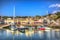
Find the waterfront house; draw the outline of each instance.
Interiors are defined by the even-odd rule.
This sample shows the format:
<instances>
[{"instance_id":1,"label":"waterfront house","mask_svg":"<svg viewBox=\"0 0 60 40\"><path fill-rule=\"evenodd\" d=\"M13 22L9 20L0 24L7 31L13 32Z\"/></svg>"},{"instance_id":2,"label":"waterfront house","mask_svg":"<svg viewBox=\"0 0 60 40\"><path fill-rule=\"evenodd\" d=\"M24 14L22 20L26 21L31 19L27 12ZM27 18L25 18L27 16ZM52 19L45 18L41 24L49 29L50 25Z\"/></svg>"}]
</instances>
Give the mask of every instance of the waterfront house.
<instances>
[{"instance_id":1,"label":"waterfront house","mask_svg":"<svg viewBox=\"0 0 60 40\"><path fill-rule=\"evenodd\" d=\"M14 20L10 18L6 18L8 19L5 19L5 23L9 24L10 23L14 23Z\"/></svg>"},{"instance_id":2,"label":"waterfront house","mask_svg":"<svg viewBox=\"0 0 60 40\"><path fill-rule=\"evenodd\" d=\"M60 26L60 18L56 20L57 25Z\"/></svg>"}]
</instances>

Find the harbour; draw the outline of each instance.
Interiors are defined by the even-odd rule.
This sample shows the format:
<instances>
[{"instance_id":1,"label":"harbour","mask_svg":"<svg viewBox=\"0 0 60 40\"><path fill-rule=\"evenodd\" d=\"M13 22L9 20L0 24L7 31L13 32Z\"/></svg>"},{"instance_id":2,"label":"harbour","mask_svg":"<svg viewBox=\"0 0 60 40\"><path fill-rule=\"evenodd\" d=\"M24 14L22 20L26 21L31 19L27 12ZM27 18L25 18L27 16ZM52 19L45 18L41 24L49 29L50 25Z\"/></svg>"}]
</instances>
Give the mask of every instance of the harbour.
<instances>
[{"instance_id":1,"label":"harbour","mask_svg":"<svg viewBox=\"0 0 60 40\"><path fill-rule=\"evenodd\" d=\"M29 24L16 24L13 20L13 24L12 22L8 22L8 24L0 26L1 27L0 32L0 40L60 40L60 29L56 28L47 27L49 26L45 23L46 24L42 23L44 24L39 24L39 21L37 25L37 23L33 24L26 22Z\"/></svg>"},{"instance_id":2,"label":"harbour","mask_svg":"<svg viewBox=\"0 0 60 40\"><path fill-rule=\"evenodd\" d=\"M0 30L0 40L60 40L60 28L59 31L54 30L56 29L46 30L37 30L39 31L35 30L26 30L22 31L24 30L20 31L22 30L19 31L18 29L14 31L13 30L5 29L6 28ZM24 31L25 31L25 32L24 33Z\"/></svg>"},{"instance_id":3,"label":"harbour","mask_svg":"<svg viewBox=\"0 0 60 40\"><path fill-rule=\"evenodd\" d=\"M60 40L60 1L58 0L0 0L0 40Z\"/></svg>"}]
</instances>

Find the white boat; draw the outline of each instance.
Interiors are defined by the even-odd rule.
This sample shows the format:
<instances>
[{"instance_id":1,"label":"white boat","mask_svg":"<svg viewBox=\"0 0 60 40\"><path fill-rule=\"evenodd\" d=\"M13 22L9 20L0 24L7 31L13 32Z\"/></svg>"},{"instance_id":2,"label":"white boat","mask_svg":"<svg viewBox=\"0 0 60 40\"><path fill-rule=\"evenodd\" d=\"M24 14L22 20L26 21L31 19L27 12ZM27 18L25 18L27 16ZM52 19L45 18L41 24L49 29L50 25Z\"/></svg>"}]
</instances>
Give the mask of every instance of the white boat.
<instances>
[{"instance_id":1,"label":"white boat","mask_svg":"<svg viewBox=\"0 0 60 40\"><path fill-rule=\"evenodd\" d=\"M16 25L12 24L10 27L10 29L14 31L15 30L17 29Z\"/></svg>"}]
</instances>

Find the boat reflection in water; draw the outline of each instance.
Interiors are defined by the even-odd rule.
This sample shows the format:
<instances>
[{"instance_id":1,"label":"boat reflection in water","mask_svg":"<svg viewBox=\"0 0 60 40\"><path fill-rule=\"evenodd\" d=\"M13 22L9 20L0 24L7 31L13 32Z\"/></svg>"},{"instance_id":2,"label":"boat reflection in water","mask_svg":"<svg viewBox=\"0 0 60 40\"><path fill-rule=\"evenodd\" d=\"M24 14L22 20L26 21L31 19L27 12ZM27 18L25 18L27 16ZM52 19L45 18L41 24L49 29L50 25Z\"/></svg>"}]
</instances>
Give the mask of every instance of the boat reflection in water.
<instances>
[{"instance_id":1,"label":"boat reflection in water","mask_svg":"<svg viewBox=\"0 0 60 40\"><path fill-rule=\"evenodd\" d=\"M49 28L45 30L25 30L25 32L20 31L16 30L15 31L7 29L4 29L0 30L0 40L60 40L60 31L55 31L55 29L50 30ZM49 30L48 31L48 29L49 29Z\"/></svg>"}]
</instances>

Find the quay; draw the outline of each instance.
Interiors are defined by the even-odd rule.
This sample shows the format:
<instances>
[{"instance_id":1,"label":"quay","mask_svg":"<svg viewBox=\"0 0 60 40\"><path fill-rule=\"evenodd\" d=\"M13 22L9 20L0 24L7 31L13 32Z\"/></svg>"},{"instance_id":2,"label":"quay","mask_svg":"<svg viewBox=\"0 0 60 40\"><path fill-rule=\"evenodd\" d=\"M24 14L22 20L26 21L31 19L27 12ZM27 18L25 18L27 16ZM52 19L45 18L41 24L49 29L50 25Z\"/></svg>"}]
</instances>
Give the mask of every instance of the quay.
<instances>
[{"instance_id":1,"label":"quay","mask_svg":"<svg viewBox=\"0 0 60 40\"><path fill-rule=\"evenodd\" d=\"M56 32L59 32L60 31L60 29L54 29L55 28L45 27L45 30L42 30L42 31L51 31L51 30L55 30ZM9 27L11 24L0 25L0 29L3 29L4 27ZM27 26L30 25L30 26L39 26L39 25L36 24L34 25L32 24L33 25L27 24L22 26ZM40 25L40 26L42 26ZM20 27L20 26L19 26Z\"/></svg>"},{"instance_id":2,"label":"quay","mask_svg":"<svg viewBox=\"0 0 60 40\"><path fill-rule=\"evenodd\" d=\"M27 26L42 26L42 24L22 24L20 25Z\"/></svg>"},{"instance_id":3,"label":"quay","mask_svg":"<svg viewBox=\"0 0 60 40\"><path fill-rule=\"evenodd\" d=\"M0 25L0 29L4 28L2 27L7 27L11 25L9 24L3 24L5 25Z\"/></svg>"}]
</instances>

